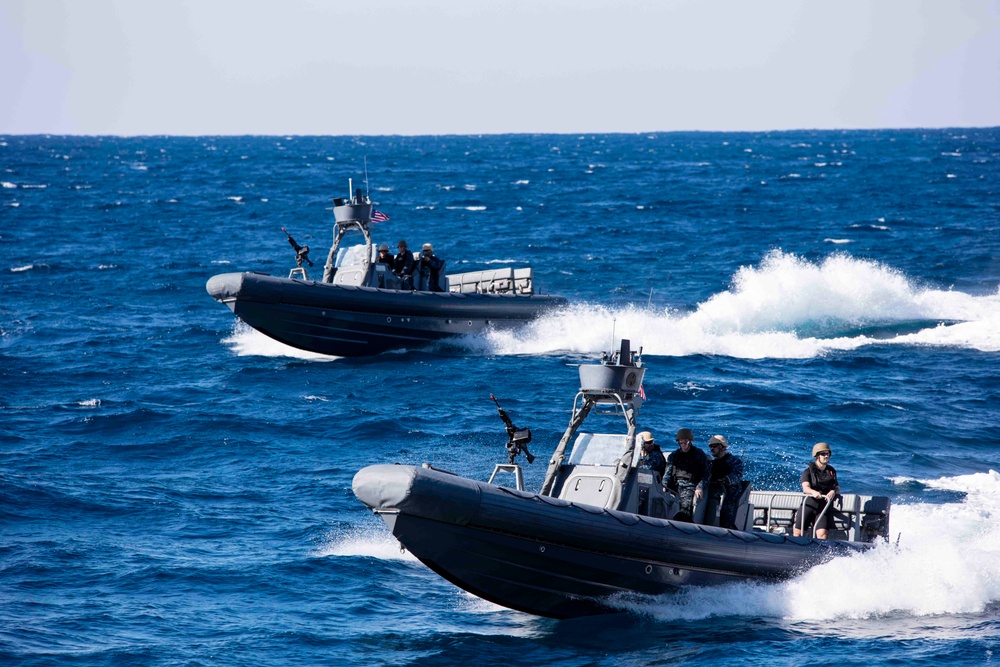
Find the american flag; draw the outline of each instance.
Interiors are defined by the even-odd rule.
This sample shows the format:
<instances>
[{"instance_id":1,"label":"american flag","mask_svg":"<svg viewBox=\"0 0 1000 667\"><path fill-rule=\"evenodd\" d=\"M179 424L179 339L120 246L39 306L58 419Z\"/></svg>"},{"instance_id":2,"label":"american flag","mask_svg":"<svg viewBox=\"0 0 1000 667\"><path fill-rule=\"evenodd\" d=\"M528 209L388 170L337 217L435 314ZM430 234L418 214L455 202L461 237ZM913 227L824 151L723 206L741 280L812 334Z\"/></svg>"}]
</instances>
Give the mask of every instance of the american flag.
<instances>
[{"instance_id":1,"label":"american flag","mask_svg":"<svg viewBox=\"0 0 1000 667\"><path fill-rule=\"evenodd\" d=\"M643 401L647 400L646 395L646 394L642 385L640 383L640 386L638 392Z\"/></svg>"},{"instance_id":2,"label":"american flag","mask_svg":"<svg viewBox=\"0 0 1000 667\"><path fill-rule=\"evenodd\" d=\"M372 221L376 223L388 221L390 219L388 215L376 209L373 209L372 214Z\"/></svg>"}]
</instances>

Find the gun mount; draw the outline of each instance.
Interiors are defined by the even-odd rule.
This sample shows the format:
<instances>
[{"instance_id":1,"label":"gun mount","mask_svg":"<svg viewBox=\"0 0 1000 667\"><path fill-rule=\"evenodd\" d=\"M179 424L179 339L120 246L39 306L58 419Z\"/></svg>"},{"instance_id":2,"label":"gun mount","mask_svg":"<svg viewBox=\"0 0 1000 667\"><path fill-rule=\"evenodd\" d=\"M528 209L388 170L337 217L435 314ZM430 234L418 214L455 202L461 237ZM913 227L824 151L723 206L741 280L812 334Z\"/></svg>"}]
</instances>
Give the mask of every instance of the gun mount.
<instances>
[{"instance_id":1,"label":"gun mount","mask_svg":"<svg viewBox=\"0 0 1000 667\"><path fill-rule=\"evenodd\" d=\"M506 447L509 457L509 463L513 466L516 456L523 452L529 464L533 463L535 457L530 452L527 447L531 440L531 433L530 429L520 429L515 426L507 413L500 405L495 396L491 393L490 397L497 406L498 414L503 422L508 436L508 440Z\"/></svg>"}]
</instances>

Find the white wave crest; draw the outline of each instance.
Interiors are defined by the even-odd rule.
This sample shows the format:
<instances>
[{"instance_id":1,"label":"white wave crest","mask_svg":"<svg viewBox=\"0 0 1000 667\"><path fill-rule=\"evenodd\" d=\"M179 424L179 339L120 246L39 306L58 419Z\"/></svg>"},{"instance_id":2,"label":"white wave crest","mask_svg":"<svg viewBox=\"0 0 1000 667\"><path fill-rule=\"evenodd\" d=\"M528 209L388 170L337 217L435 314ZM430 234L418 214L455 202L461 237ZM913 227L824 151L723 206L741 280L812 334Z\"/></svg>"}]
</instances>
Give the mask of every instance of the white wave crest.
<instances>
[{"instance_id":1,"label":"white wave crest","mask_svg":"<svg viewBox=\"0 0 1000 667\"><path fill-rule=\"evenodd\" d=\"M489 345L497 354L534 354L564 351L593 354L612 347L612 326L616 339L630 338L634 349L642 346L646 354L677 356L704 354L751 358L810 358L835 350L849 350L875 343L884 344L955 346L987 351L1000 351L1000 294L981 296L919 287L896 270L875 262L837 253L817 264L789 254L774 250L756 267L741 267L733 276L730 289L714 295L689 313L653 311L634 306L612 309L582 303L542 318L516 331L489 333ZM895 325L909 325L908 331L894 332Z\"/></svg>"}]
</instances>

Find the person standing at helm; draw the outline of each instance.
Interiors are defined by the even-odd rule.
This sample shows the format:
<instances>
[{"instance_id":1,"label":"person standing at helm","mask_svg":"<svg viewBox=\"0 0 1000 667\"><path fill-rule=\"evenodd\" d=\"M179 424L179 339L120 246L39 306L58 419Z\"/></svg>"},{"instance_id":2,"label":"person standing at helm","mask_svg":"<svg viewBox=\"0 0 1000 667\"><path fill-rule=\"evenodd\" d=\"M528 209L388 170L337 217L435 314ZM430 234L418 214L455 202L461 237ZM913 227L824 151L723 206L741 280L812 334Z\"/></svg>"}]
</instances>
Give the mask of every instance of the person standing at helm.
<instances>
[{"instance_id":1,"label":"person standing at helm","mask_svg":"<svg viewBox=\"0 0 1000 667\"><path fill-rule=\"evenodd\" d=\"M693 445L693 434L690 428L680 428L676 434L677 449L668 456L665 483L667 487L677 492L680 502L680 510L674 518L678 520L699 522L701 517L695 515L695 501L701 501L705 496L708 483L711 477L712 463L704 451ZM698 513L704 512L704 503L699 503Z\"/></svg>"},{"instance_id":2,"label":"person standing at helm","mask_svg":"<svg viewBox=\"0 0 1000 667\"><path fill-rule=\"evenodd\" d=\"M817 522L816 518L828 504L833 501L840 492L836 471L829 463L832 453L830 448L824 441L813 445L812 452L814 460L802 474L800 479L803 491L808 497L793 529L793 536L801 536L816 524L815 536L819 539L827 539L830 519L827 511Z\"/></svg>"},{"instance_id":3,"label":"person standing at helm","mask_svg":"<svg viewBox=\"0 0 1000 667\"><path fill-rule=\"evenodd\" d=\"M411 252L409 251L406 240L400 240L397 245L398 249L398 253L393 257L393 271L401 280L403 289L413 289L413 275L416 263Z\"/></svg>"},{"instance_id":4,"label":"person standing at helm","mask_svg":"<svg viewBox=\"0 0 1000 667\"><path fill-rule=\"evenodd\" d=\"M637 507L639 514L645 515L649 514L649 503L650 489L660 489L666 466L666 461L662 451L655 443L653 435L648 431L644 431L635 436L641 447L642 455L637 464L637 470L641 473L647 473L638 475L638 486L639 490Z\"/></svg>"},{"instance_id":5,"label":"person standing at helm","mask_svg":"<svg viewBox=\"0 0 1000 667\"><path fill-rule=\"evenodd\" d=\"M708 446L713 457L710 481L708 491L710 495L723 498L719 518L719 526L725 528L736 528L735 522L739 498L742 490L743 472L743 463L740 458L728 452L728 443L725 437L721 435L714 435L710 438Z\"/></svg>"},{"instance_id":6,"label":"person standing at helm","mask_svg":"<svg viewBox=\"0 0 1000 667\"><path fill-rule=\"evenodd\" d=\"M433 247L429 242L422 245L422 254L419 264L419 271L422 277L421 281L428 291L438 292L442 290L440 283L440 273L445 263L435 255Z\"/></svg>"},{"instance_id":7,"label":"person standing at helm","mask_svg":"<svg viewBox=\"0 0 1000 667\"><path fill-rule=\"evenodd\" d=\"M638 468L651 470L657 473L658 477L655 482L661 484L666 467L666 460L660 447L655 442L653 435L648 431L644 431L638 434L637 438L641 445L643 456L639 459Z\"/></svg>"}]
</instances>

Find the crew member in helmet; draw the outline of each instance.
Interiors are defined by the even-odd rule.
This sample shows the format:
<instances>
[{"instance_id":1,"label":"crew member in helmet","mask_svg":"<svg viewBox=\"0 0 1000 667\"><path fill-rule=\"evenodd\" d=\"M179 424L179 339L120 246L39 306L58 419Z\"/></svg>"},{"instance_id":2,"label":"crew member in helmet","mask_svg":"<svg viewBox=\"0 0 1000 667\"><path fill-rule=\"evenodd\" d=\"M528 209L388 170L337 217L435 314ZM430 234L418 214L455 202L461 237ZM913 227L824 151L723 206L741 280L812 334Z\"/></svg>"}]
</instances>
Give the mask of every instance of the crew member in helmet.
<instances>
[{"instance_id":1,"label":"crew member in helmet","mask_svg":"<svg viewBox=\"0 0 1000 667\"><path fill-rule=\"evenodd\" d=\"M735 524L739 498L743 489L743 463L740 458L728 452L728 441L723 435L714 435L710 438L708 446L713 457L710 482L708 489L709 495L721 500L721 508L719 518L719 527L736 529Z\"/></svg>"},{"instance_id":2,"label":"crew member in helmet","mask_svg":"<svg viewBox=\"0 0 1000 667\"><path fill-rule=\"evenodd\" d=\"M403 289L413 289L413 275L416 263L411 252L409 251L406 240L400 240L397 245L398 249L398 253L393 257L393 271L401 280Z\"/></svg>"},{"instance_id":3,"label":"crew member in helmet","mask_svg":"<svg viewBox=\"0 0 1000 667\"><path fill-rule=\"evenodd\" d=\"M424 243L422 249L422 254L419 264L419 271L421 275L421 282L425 285L428 291L436 292L443 291L440 285L440 273L445 263L435 255L433 247L431 243Z\"/></svg>"},{"instance_id":4,"label":"crew member in helmet","mask_svg":"<svg viewBox=\"0 0 1000 667\"><path fill-rule=\"evenodd\" d=\"M661 485L666 466L666 461L662 451L655 443L653 435L648 431L643 431L636 436L637 440L641 444L642 455L637 464L637 470L649 472L646 478L639 476L638 514L649 515L649 502L650 488L659 489Z\"/></svg>"},{"instance_id":5,"label":"crew member in helmet","mask_svg":"<svg viewBox=\"0 0 1000 667\"><path fill-rule=\"evenodd\" d=\"M648 469L657 473L656 483L661 483L666 469L666 460L661 449L655 442L653 435L648 431L644 431L638 434L637 438L640 442L643 454L638 463L638 469Z\"/></svg>"},{"instance_id":6,"label":"crew member in helmet","mask_svg":"<svg viewBox=\"0 0 1000 667\"><path fill-rule=\"evenodd\" d=\"M390 271L392 268L393 256L389 254L389 249L387 244L383 243L378 248L378 252L376 260L377 263L383 263L389 265Z\"/></svg>"},{"instance_id":7,"label":"crew member in helmet","mask_svg":"<svg viewBox=\"0 0 1000 667\"><path fill-rule=\"evenodd\" d=\"M693 445L693 434L690 428L682 428L677 431L676 440L678 448L667 457L667 465L665 477L665 483L667 487L677 492L680 502L680 510L673 519L678 520L699 522L701 517L695 515L695 501L704 499L711 475L712 463L704 451ZM703 513L704 503L699 502L698 514Z\"/></svg>"},{"instance_id":8,"label":"crew member in helmet","mask_svg":"<svg viewBox=\"0 0 1000 667\"><path fill-rule=\"evenodd\" d=\"M830 521L829 511L817 520L818 516L826 505L834 500L841 493L835 469L829 463L832 453L830 448L824 441L813 445L812 454L814 459L802 474L800 479L803 491L808 497L800 514L796 519L793 531L793 536L809 535L815 521L815 538L827 540Z\"/></svg>"}]
</instances>

